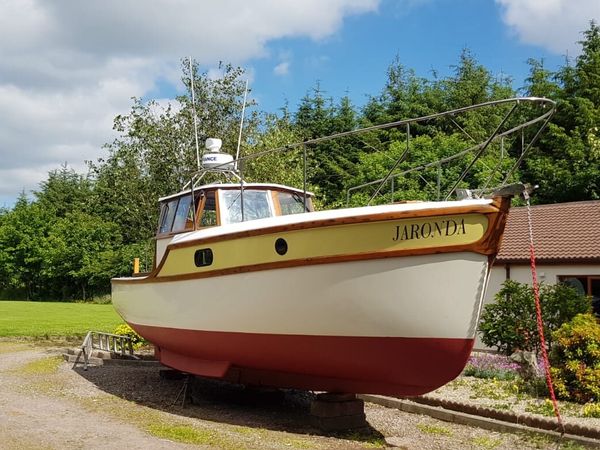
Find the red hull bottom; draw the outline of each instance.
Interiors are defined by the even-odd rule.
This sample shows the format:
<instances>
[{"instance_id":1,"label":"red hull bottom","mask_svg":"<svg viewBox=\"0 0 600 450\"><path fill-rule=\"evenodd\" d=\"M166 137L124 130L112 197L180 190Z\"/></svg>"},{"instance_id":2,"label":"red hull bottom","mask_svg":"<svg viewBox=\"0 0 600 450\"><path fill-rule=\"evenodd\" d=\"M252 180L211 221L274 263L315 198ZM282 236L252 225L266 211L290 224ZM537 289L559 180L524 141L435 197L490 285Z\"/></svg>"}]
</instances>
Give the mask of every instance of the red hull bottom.
<instances>
[{"instance_id":1,"label":"red hull bottom","mask_svg":"<svg viewBox=\"0 0 600 450\"><path fill-rule=\"evenodd\" d=\"M236 383L259 386L281 387L333 392L366 393L400 396L415 396L432 391L457 377L463 369L474 345L474 339L318 336L195 331L130 324L137 332L155 345L162 364L187 373L223 379Z\"/></svg>"}]
</instances>

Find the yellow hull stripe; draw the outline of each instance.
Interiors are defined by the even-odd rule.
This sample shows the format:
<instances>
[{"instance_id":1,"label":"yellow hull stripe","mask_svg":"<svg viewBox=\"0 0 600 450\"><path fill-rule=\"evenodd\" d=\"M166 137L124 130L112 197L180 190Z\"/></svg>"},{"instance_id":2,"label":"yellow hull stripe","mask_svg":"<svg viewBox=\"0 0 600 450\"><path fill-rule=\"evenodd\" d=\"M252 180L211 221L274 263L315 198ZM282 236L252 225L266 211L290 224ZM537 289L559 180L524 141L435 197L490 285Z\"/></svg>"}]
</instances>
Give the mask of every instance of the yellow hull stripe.
<instances>
[{"instance_id":1,"label":"yellow hull stripe","mask_svg":"<svg viewBox=\"0 0 600 450\"><path fill-rule=\"evenodd\" d=\"M167 254L167 258L157 277L163 277L222 270L231 268L296 260L309 260L315 258L378 253L445 247L475 243L483 237L488 227L488 218L482 214L455 215L341 225L280 232L202 244L192 245L188 247L171 249ZM196 250L210 248L213 254L213 261L211 265L203 267L196 267L194 257ZM288 251L283 255L279 255L275 249L275 241L280 237L286 240Z\"/></svg>"}]
</instances>

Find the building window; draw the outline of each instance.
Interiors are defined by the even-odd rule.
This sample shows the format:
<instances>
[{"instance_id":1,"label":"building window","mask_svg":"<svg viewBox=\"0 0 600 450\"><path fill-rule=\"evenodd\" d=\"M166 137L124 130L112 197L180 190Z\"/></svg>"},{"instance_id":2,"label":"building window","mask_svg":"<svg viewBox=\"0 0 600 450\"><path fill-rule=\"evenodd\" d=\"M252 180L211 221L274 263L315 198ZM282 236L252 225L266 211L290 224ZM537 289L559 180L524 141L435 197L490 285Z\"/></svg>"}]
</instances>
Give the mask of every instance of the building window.
<instances>
[{"instance_id":1,"label":"building window","mask_svg":"<svg viewBox=\"0 0 600 450\"><path fill-rule=\"evenodd\" d=\"M600 275L586 276L581 276L558 276L559 281L571 286L577 290L581 294L590 296L592 299L592 306L596 316L600 317Z\"/></svg>"}]
</instances>

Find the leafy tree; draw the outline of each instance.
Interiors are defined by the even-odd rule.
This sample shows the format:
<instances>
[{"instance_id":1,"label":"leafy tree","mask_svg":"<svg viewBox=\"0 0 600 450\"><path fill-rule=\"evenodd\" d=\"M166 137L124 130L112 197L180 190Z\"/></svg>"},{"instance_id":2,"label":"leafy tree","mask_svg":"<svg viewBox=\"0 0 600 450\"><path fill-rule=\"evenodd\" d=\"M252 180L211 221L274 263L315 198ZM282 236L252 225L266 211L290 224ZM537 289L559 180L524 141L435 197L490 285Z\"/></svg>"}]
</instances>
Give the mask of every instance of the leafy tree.
<instances>
[{"instance_id":1,"label":"leafy tree","mask_svg":"<svg viewBox=\"0 0 600 450\"><path fill-rule=\"evenodd\" d=\"M549 96L558 102L557 112L527 161L524 171L524 180L539 184L540 188L535 199L541 203L548 203L596 199L600 199L600 153L594 144L600 121L600 43L600 27L592 21L581 42L583 52L577 57L575 66L567 64L551 77L539 64L533 63L527 87L529 94L534 95L540 93Z\"/></svg>"},{"instance_id":2,"label":"leafy tree","mask_svg":"<svg viewBox=\"0 0 600 450\"><path fill-rule=\"evenodd\" d=\"M64 217L69 212L89 210L91 201L92 189L91 181L86 177L77 173L73 169L69 169L66 163L59 169L50 171L47 180L40 182L40 190L35 193L39 207L47 213L56 217Z\"/></svg>"},{"instance_id":3,"label":"leafy tree","mask_svg":"<svg viewBox=\"0 0 600 450\"><path fill-rule=\"evenodd\" d=\"M106 146L109 153L108 159L89 164L96 183L94 210L103 218L117 223L123 234L123 242L127 244L143 241L153 235L158 217L157 198L179 191L190 179L197 170L197 163L189 65L183 62L183 81L188 91L188 95L177 97L178 107L162 108L154 102L144 102L135 98L130 114L115 118L114 128L121 134L116 140ZM243 70L229 65L222 66L221 78L210 78L207 72L198 74L198 65L194 63L194 89L198 118L198 136L201 144L206 137L220 137L224 143L224 150L231 152L236 148L242 102L245 87ZM244 134L250 141L254 141L258 120L256 115L251 115L244 123Z\"/></svg>"},{"instance_id":4,"label":"leafy tree","mask_svg":"<svg viewBox=\"0 0 600 450\"><path fill-rule=\"evenodd\" d=\"M29 202L26 196L23 192L17 200L13 209L9 212L4 214L0 223L0 289L18 297L24 297L29 300L39 298L41 294L41 282L40 273L43 261L43 254L39 251L47 236L52 217L37 204Z\"/></svg>"},{"instance_id":5,"label":"leafy tree","mask_svg":"<svg viewBox=\"0 0 600 450\"><path fill-rule=\"evenodd\" d=\"M319 186L321 200L326 204L333 204L339 200L347 177L355 171L355 166L359 159L360 149L356 144L356 140L351 137L309 145L307 151L310 167L308 174L308 179L311 184ZM312 95L308 94L303 98L295 116L295 125L303 139L307 140L352 130L356 127L358 121L356 112L348 96L344 96L336 106L331 99L326 100L318 83Z\"/></svg>"},{"instance_id":6,"label":"leafy tree","mask_svg":"<svg viewBox=\"0 0 600 450\"><path fill-rule=\"evenodd\" d=\"M545 68L543 59L539 60L531 58L527 60L530 69L529 77L526 80L526 94L530 96L539 97L543 97L552 99L556 99L558 96L561 88L555 79L555 75L549 70Z\"/></svg>"},{"instance_id":7,"label":"leafy tree","mask_svg":"<svg viewBox=\"0 0 600 450\"><path fill-rule=\"evenodd\" d=\"M290 122L289 117L285 115L280 118L272 114L265 114L263 119L264 130L257 138L253 146L246 149L244 156L246 160L241 164L244 179L253 182L263 182L268 181L299 188L303 188L303 148L297 148L281 152L270 152L260 156L252 157L257 154L298 142L301 140L298 129Z\"/></svg>"},{"instance_id":8,"label":"leafy tree","mask_svg":"<svg viewBox=\"0 0 600 450\"><path fill-rule=\"evenodd\" d=\"M427 80L419 78L396 59L388 70L388 79L381 95L370 99L363 111L363 121L366 125L424 116L443 111L514 96L509 78L496 79L486 68L479 64L469 51L464 50L452 75L441 79ZM410 138L407 161L396 168L395 173L401 173L411 167L434 162L441 158L450 156L484 141L502 122L509 108L500 106L480 109L446 118L411 125L409 136L405 128L374 133L364 138L357 175L348 181L347 187L355 186L368 181L384 177L407 148L406 141ZM395 199L437 199L446 194L470 161L469 156L438 167L434 166L424 171L394 178ZM499 144L492 144L476 163L472 170L459 187L480 187L484 185L492 186L500 184L518 153L514 141L506 139L504 143L505 151L501 158ZM370 197L358 192L354 197L353 204ZM392 193L392 184L391 180L382 192ZM516 115L504 129L517 120ZM389 196L379 201L391 201Z\"/></svg>"},{"instance_id":9,"label":"leafy tree","mask_svg":"<svg viewBox=\"0 0 600 450\"><path fill-rule=\"evenodd\" d=\"M53 292L60 295L62 299L75 298L80 298L84 300L94 293L94 289L105 292L111 277L115 275L115 268L118 258L118 254L116 250L121 244L118 227L114 223L102 221L83 212L72 212L56 221L50 230L47 240L42 248L43 256L43 261L41 273L47 284L47 289L52 288Z\"/></svg>"}]
</instances>

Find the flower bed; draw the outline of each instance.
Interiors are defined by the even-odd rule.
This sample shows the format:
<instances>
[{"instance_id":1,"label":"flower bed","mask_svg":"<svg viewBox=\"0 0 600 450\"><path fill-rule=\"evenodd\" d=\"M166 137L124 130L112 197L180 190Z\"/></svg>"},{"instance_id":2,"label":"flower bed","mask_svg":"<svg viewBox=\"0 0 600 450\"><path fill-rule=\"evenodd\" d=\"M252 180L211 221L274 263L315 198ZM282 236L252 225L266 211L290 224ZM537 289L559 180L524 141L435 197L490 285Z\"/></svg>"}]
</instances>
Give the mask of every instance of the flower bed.
<instances>
[{"instance_id":1,"label":"flower bed","mask_svg":"<svg viewBox=\"0 0 600 450\"><path fill-rule=\"evenodd\" d=\"M554 414L551 402L547 397L547 390L542 377L528 382L521 377L521 366L506 356L488 353L473 353L463 373L453 381L422 398L427 403L438 403L442 406L447 405L464 405L463 411L489 410L497 411L499 415L514 415L519 418L521 424L527 416L552 418ZM581 404L559 400L559 408L564 423L574 427L589 428L600 434L600 402L591 402Z\"/></svg>"}]
</instances>

